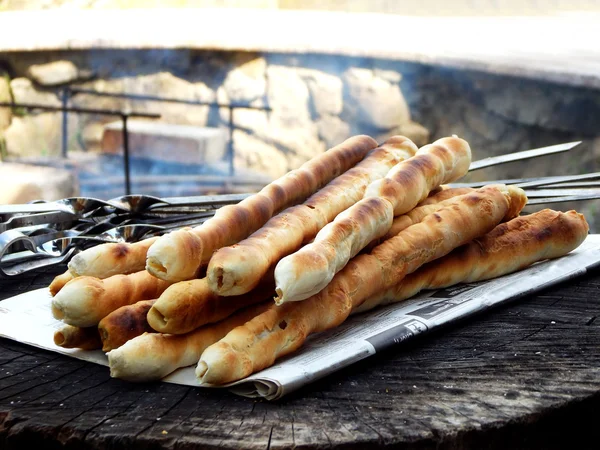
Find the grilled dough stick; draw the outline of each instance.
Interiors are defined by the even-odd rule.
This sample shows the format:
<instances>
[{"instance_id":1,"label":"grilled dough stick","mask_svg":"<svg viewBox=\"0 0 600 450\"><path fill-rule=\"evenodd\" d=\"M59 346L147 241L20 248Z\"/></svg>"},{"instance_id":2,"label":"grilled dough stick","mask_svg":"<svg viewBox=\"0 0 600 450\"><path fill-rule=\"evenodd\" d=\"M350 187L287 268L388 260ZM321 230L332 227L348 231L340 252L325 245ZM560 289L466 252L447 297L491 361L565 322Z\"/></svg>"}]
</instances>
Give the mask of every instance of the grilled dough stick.
<instances>
[{"instance_id":1,"label":"grilled dough stick","mask_svg":"<svg viewBox=\"0 0 600 450\"><path fill-rule=\"evenodd\" d=\"M415 156L394 166L384 178L372 182L366 189L365 198L339 214L333 221L322 228L317 235L314 242L280 261L276 266L277 303L304 300L324 288L337 272L343 268L351 258L357 254L371 242L385 235L391 228L394 216L404 214L415 207L418 203L428 196L431 191L442 183L446 183L462 176L467 172L471 157L470 147L466 141L455 137L441 139L418 150Z\"/></svg>"},{"instance_id":2,"label":"grilled dough stick","mask_svg":"<svg viewBox=\"0 0 600 450\"><path fill-rule=\"evenodd\" d=\"M102 351L107 352L119 347L129 340L146 332L154 332L147 321L147 314L150 309L157 300L143 300L130 305L123 306L110 313L99 322L98 327L99 334L102 341Z\"/></svg>"},{"instance_id":3,"label":"grilled dough stick","mask_svg":"<svg viewBox=\"0 0 600 450\"><path fill-rule=\"evenodd\" d=\"M250 306L241 310L219 322L201 327L186 334L179 335L156 333L146 333L132 339L117 349L111 351L107 354L108 358L111 376L131 381L142 381L159 380L179 368L195 364L204 350L210 345L216 342L237 326L241 325L267 309L271 302L264 302L261 304Z\"/></svg>"},{"instance_id":4,"label":"grilled dough stick","mask_svg":"<svg viewBox=\"0 0 600 450\"><path fill-rule=\"evenodd\" d=\"M301 346L310 334L332 328L343 322L354 308L358 308L368 298L398 283L406 275L413 272L422 265L445 255L455 248L489 232L500 222L509 209L509 197L499 189L490 189L484 193L479 192L460 197L460 201L453 205L443 208L373 249L370 254L361 254L353 259L338 273L324 290L304 301L286 303L280 306L274 304L266 311L245 324L233 330L225 337L204 351L196 369L196 374L202 383L221 384L240 379L273 364L276 359L292 352Z\"/></svg>"},{"instance_id":5,"label":"grilled dough stick","mask_svg":"<svg viewBox=\"0 0 600 450\"><path fill-rule=\"evenodd\" d=\"M104 279L117 274L128 274L138 272L144 270L145 266L146 255L149 248L158 238L154 237L133 243L108 243L95 246L85 250L75 255L71 260L68 265L69 270L74 277L85 276L92 276L97 278Z\"/></svg>"},{"instance_id":6,"label":"grilled dough stick","mask_svg":"<svg viewBox=\"0 0 600 450\"><path fill-rule=\"evenodd\" d=\"M372 151L357 165L338 177L313 195L304 203L287 209L272 218L261 228L246 239L232 246L219 249L210 260L207 271L207 277L211 288L220 295L226 296L243 294L256 286L266 272L284 256L298 249L304 243L312 239L322 227L332 220L340 213L361 199L369 183L386 175L392 167L413 155L417 148L413 142L403 136L396 136L389 139L380 147Z\"/></svg>"},{"instance_id":7,"label":"grilled dough stick","mask_svg":"<svg viewBox=\"0 0 600 450\"><path fill-rule=\"evenodd\" d=\"M277 265L275 271L277 295L274 300L278 305L286 302L303 300L323 290L338 272L355 256L372 242L386 235L391 237L409 226L419 222L428 215L460 201L460 197L453 197L438 203L418 207L392 221L391 210L382 205L389 204L385 199L369 198L364 200L340 214L335 220L318 233L313 243L306 245L295 253L283 258ZM527 201L524 191L517 187L501 185L490 185L473 192L485 193L491 189L499 189L510 198L510 206L503 220L510 220L518 214ZM395 233L391 235L390 230L395 224Z\"/></svg>"},{"instance_id":8,"label":"grilled dough stick","mask_svg":"<svg viewBox=\"0 0 600 450\"><path fill-rule=\"evenodd\" d=\"M49 289L51 296L55 296L66 284L74 278L70 271L67 271L62 274L56 276L50 284Z\"/></svg>"},{"instance_id":9,"label":"grilled dough stick","mask_svg":"<svg viewBox=\"0 0 600 450\"><path fill-rule=\"evenodd\" d=\"M471 151L468 143L462 139L454 136L440 139L419 149L416 155L393 168L385 177L370 184L366 190L365 197L380 197L389 201L393 207L393 215L397 216L408 212L427 197L431 191L440 185L459 179L467 173L471 162Z\"/></svg>"},{"instance_id":10,"label":"grilled dough stick","mask_svg":"<svg viewBox=\"0 0 600 450\"><path fill-rule=\"evenodd\" d=\"M65 325L54 333L54 343L58 346L65 348L78 348L84 350L93 350L100 349L102 345L97 327L92 327L82 328L69 325Z\"/></svg>"},{"instance_id":11,"label":"grilled dough stick","mask_svg":"<svg viewBox=\"0 0 600 450\"><path fill-rule=\"evenodd\" d=\"M499 225L489 233L460 247L443 257L427 264L406 277L393 287L368 299L352 312L352 314L367 311L377 306L398 302L409 298L426 289L440 289L460 283L468 283L491 279L520 270L538 261L560 257L577 248L586 238L588 231L588 225L583 215L570 211L566 213L545 209L530 215L519 217Z\"/></svg>"},{"instance_id":12,"label":"grilled dough stick","mask_svg":"<svg viewBox=\"0 0 600 450\"><path fill-rule=\"evenodd\" d=\"M202 265L207 263L215 250L242 240L258 229L274 215L283 209L302 201L330 181L356 164L371 150L377 146L376 141L365 135L349 138L341 144L310 160L297 169L290 172L266 186L258 193L247 198L235 205L230 205L220 208L213 217L200 226L187 230L173 231L163 236L149 249L146 265L148 271L156 276L167 280L180 281L194 278Z\"/></svg>"},{"instance_id":13,"label":"grilled dough stick","mask_svg":"<svg viewBox=\"0 0 600 450\"><path fill-rule=\"evenodd\" d=\"M154 330L164 333L179 334L184 334L208 323L216 322L232 314L236 311L244 307L261 302L268 298L272 298L274 294L274 283L272 271L265 278L260 285L250 292L239 296L225 297L219 296L210 289L206 278L175 283L164 291L149 311L147 315L147 321Z\"/></svg>"},{"instance_id":14,"label":"grilled dough stick","mask_svg":"<svg viewBox=\"0 0 600 450\"><path fill-rule=\"evenodd\" d=\"M145 271L141 271L127 275L115 275L103 280L93 277L86 276L78 277L67 284L52 300L52 312L55 318L71 325L83 327L96 326L106 315L122 306L135 303L141 300L157 298L171 283L154 277Z\"/></svg>"}]
</instances>

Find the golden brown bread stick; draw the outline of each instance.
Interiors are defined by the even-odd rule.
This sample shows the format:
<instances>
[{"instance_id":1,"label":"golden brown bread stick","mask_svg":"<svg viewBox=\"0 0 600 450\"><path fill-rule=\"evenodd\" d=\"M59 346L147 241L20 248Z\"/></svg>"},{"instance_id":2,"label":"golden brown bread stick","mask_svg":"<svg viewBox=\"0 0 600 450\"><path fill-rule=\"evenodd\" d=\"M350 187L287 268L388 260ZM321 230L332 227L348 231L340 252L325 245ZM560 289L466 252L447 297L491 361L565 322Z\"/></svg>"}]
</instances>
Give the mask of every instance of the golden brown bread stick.
<instances>
[{"instance_id":1,"label":"golden brown bread stick","mask_svg":"<svg viewBox=\"0 0 600 450\"><path fill-rule=\"evenodd\" d=\"M413 142L402 136L394 136L386 141L383 145L373 150L357 165L335 179L314 194L304 203L287 209L272 218L262 227L247 238L232 246L224 247L216 251L208 264L207 276L211 289L221 296L239 295L249 291L255 287L267 271L284 256L298 249L304 243L313 239L319 230L338 215L361 199L369 183L386 175L393 166L413 156L417 148Z\"/></svg>"},{"instance_id":2,"label":"golden brown bread stick","mask_svg":"<svg viewBox=\"0 0 600 450\"><path fill-rule=\"evenodd\" d=\"M443 208L376 247L370 254L361 254L353 259L338 273L324 290L304 301L286 303L280 306L275 305L245 324L233 330L225 337L205 350L195 372L202 383L221 384L240 379L271 365L278 358L299 348L310 334L332 328L343 322L352 310L377 293L396 284L405 276L424 264L445 255L455 248L492 230L508 212L510 197L499 189L490 189L485 192L478 192L459 197L460 201Z\"/></svg>"},{"instance_id":3,"label":"golden brown bread stick","mask_svg":"<svg viewBox=\"0 0 600 450\"><path fill-rule=\"evenodd\" d=\"M117 349L111 351L107 354L109 362L111 377L120 378L132 381L147 381L161 379L178 368L196 364L202 353L208 346L216 342L234 328L241 325L262 312L272 303L264 302L261 304L253 305L241 310L219 322L201 327L186 334L178 335L158 333L146 333L132 339Z\"/></svg>"},{"instance_id":4,"label":"golden brown bread stick","mask_svg":"<svg viewBox=\"0 0 600 450\"><path fill-rule=\"evenodd\" d=\"M84 350L93 350L100 349L102 345L97 327L90 327L82 328L69 325L65 325L60 329L54 332L54 343L58 346L65 348L78 348Z\"/></svg>"},{"instance_id":5,"label":"golden brown bread stick","mask_svg":"<svg viewBox=\"0 0 600 450\"><path fill-rule=\"evenodd\" d=\"M272 298L274 294L274 284L272 270L255 289L247 293L237 296L225 297L219 296L210 289L206 278L175 283L165 290L148 312L147 321L154 330L164 333L183 334L191 331L205 324L219 321L244 307Z\"/></svg>"},{"instance_id":6,"label":"golden brown bread stick","mask_svg":"<svg viewBox=\"0 0 600 450\"><path fill-rule=\"evenodd\" d=\"M389 231L395 215L404 214L413 208L441 183L446 183L464 175L469 168L471 153L467 141L454 137L440 139L418 150L415 156L395 165L383 179L374 181L367 187L365 197L339 214L319 231L312 243L281 259L275 269L277 296L275 300L278 304L303 300L315 294L325 287L333 277L338 272L346 265L348 261L374 240L380 238ZM378 189L389 185L395 189ZM387 178L392 184L383 183Z\"/></svg>"},{"instance_id":7,"label":"golden brown bread stick","mask_svg":"<svg viewBox=\"0 0 600 450\"><path fill-rule=\"evenodd\" d=\"M50 284L49 289L51 296L55 296L66 284L74 278L70 271L68 270L62 274L56 276Z\"/></svg>"},{"instance_id":8,"label":"golden brown bread stick","mask_svg":"<svg viewBox=\"0 0 600 450\"><path fill-rule=\"evenodd\" d=\"M424 265L392 287L375 295L353 310L352 314L366 311L378 306L397 302L410 298L422 290L443 288L460 283L469 283L491 279L520 270L538 261L560 257L577 248L585 239L588 233L588 225L583 215L570 211L566 213L546 209L532 214L515 218L499 225L485 235L457 248L447 255Z\"/></svg>"},{"instance_id":9,"label":"golden brown bread stick","mask_svg":"<svg viewBox=\"0 0 600 450\"><path fill-rule=\"evenodd\" d=\"M71 325L84 327L95 326L107 315L121 306L132 304L142 300L155 299L172 283L154 277L145 271L142 271L127 275L115 275L105 279L86 276L78 277L67 284L52 300L52 310L54 317Z\"/></svg>"},{"instance_id":10,"label":"golden brown bread stick","mask_svg":"<svg viewBox=\"0 0 600 450\"><path fill-rule=\"evenodd\" d=\"M388 238L440 209L457 201L454 197L438 203L418 207L392 221L391 217L392 209L381 205L390 204L383 198L368 198L345 211L326 227L319 232L314 242L305 246L293 254L282 259L277 265L275 270L277 295L274 302L281 304L290 301L301 301L321 291L346 264L353 257L374 240L386 233ZM484 192L489 189L499 189L510 197L510 208L503 220L510 220L520 211L527 201L524 191L517 187L501 185L490 185L473 192ZM393 235L390 231L391 227L395 228Z\"/></svg>"},{"instance_id":11,"label":"golden brown bread stick","mask_svg":"<svg viewBox=\"0 0 600 450\"><path fill-rule=\"evenodd\" d=\"M147 318L147 314L150 309L157 300L142 300L130 305L123 306L110 313L99 322L98 327L99 334L102 341L102 350L105 352L118 348L126 342L146 332L155 332L148 323Z\"/></svg>"},{"instance_id":12,"label":"golden brown bread stick","mask_svg":"<svg viewBox=\"0 0 600 450\"><path fill-rule=\"evenodd\" d=\"M349 138L341 144L310 160L297 169L290 172L266 186L258 193L247 198L236 205L225 206L219 209L213 217L200 226L189 230L174 231L163 236L149 249L146 266L148 271L161 278L176 281L193 279L202 265L207 263L215 250L235 243L247 237L263 225L276 213L305 199L320 188L356 164L371 150L377 146L376 141L365 135Z\"/></svg>"},{"instance_id":13,"label":"golden brown bread stick","mask_svg":"<svg viewBox=\"0 0 600 450\"><path fill-rule=\"evenodd\" d=\"M365 194L365 198L370 197L381 197L386 199L393 205L394 217L408 212L427 197L431 191L441 184L450 182L460 178L467 173L471 162L471 150L469 144L463 139L454 136L439 139L433 143L420 148L416 155L394 167L386 177L370 184Z\"/></svg>"},{"instance_id":14,"label":"golden brown bread stick","mask_svg":"<svg viewBox=\"0 0 600 450\"><path fill-rule=\"evenodd\" d=\"M102 279L118 274L128 274L138 272L144 270L147 251L152 244L156 241L157 237L147 239L133 243L108 243L95 246L85 250L75 255L71 260L68 265L69 270L74 277L85 276L91 276Z\"/></svg>"}]
</instances>

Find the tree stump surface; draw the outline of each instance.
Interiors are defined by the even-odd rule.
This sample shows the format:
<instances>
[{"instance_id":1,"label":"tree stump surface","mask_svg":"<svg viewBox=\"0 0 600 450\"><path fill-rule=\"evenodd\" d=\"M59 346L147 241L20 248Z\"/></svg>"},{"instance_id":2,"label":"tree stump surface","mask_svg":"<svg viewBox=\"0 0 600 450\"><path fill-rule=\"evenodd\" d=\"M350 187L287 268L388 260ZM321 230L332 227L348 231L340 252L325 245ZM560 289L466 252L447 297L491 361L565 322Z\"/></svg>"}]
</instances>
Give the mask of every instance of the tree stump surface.
<instances>
[{"instance_id":1,"label":"tree stump surface","mask_svg":"<svg viewBox=\"0 0 600 450\"><path fill-rule=\"evenodd\" d=\"M600 405L600 305L600 269L585 276L468 319L382 353L333 374L275 402L242 398L223 390L197 388L164 383L136 384L110 378L108 368L0 338L0 449L42 448L127 449L255 449L396 448L417 449L596 448L600 431L597 425ZM13 280L0 280L0 300L48 285L54 276L65 270L65 266L31 273Z\"/></svg>"}]
</instances>

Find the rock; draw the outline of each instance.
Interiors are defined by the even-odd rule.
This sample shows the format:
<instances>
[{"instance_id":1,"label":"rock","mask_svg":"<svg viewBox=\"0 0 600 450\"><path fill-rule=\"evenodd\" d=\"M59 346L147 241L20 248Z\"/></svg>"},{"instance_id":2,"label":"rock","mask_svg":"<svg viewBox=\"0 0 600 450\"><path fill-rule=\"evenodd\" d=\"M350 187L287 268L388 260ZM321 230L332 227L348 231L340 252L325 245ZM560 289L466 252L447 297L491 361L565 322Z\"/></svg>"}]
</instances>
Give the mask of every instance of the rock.
<instances>
[{"instance_id":1,"label":"rock","mask_svg":"<svg viewBox=\"0 0 600 450\"><path fill-rule=\"evenodd\" d=\"M233 134L234 150L234 164L237 172L238 169L256 171L267 175L273 179L280 177L288 171L288 162L284 154L275 147L266 143L255 136L249 134L241 130L235 130Z\"/></svg>"},{"instance_id":2,"label":"rock","mask_svg":"<svg viewBox=\"0 0 600 450\"><path fill-rule=\"evenodd\" d=\"M411 119L408 107L398 85L378 76L375 76L372 70L361 68L350 68L344 73L343 78L347 88L347 98L344 107L348 122L355 121L366 126L381 130L389 130L407 122Z\"/></svg>"},{"instance_id":3,"label":"rock","mask_svg":"<svg viewBox=\"0 0 600 450\"><path fill-rule=\"evenodd\" d=\"M16 103L33 103L51 106L61 106L61 102L55 93L38 89L32 84L31 80L24 78L17 78L10 81L10 86L15 104ZM26 114L31 114L31 111L26 111Z\"/></svg>"},{"instance_id":4,"label":"rock","mask_svg":"<svg viewBox=\"0 0 600 450\"><path fill-rule=\"evenodd\" d=\"M68 170L27 164L0 162L0 177L3 187L0 191L0 204L19 204L37 200L55 201L60 199L79 195L79 186L77 178Z\"/></svg>"},{"instance_id":5,"label":"rock","mask_svg":"<svg viewBox=\"0 0 600 450\"><path fill-rule=\"evenodd\" d=\"M210 164L220 161L225 157L226 151L227 131L215 128L205 128L193 126L166 124L167 123L136 120L129 120L128 124L129 140L129 152L131 157L167 162L197 164ZM117 154L123 153L122 121L118 121L105 126L101 146L103 152Z\"/></svg>"},{"instance_id":6,"label":"rock","mask_svg":"<svg viewBox=\"0 0 600 450\"><path fill-rule=\"evenodd\" d=\"M264 58L253 54L242 54L237 55L233 62L236 66L227 74L222 86L224 96L219 100L225 103L239 103L244 104L252 102L259 99L262 100L266 92L266 62Z\"/></svg>"},{"instance_id":7,"label":"rock","mask_svg":"<svg viewBox=\"0 0 600 450\"><path fill-rule=\"evenodd\" d=\"M309 108L310 91L295 68L280 66L270 66L267 70L269 82L267 91L268 103L272 110L268 116L269 120L267 128L263 129L258 128L254 130L255 134L264 141L273 143L285 153L291 170L304 162L325 150L325 144L319 139L317 126L312 119Z\"/></svg>"},{"instance_id":8,"label":"rock","mask_svg":"<svg viewBox=\"0 0 600 450\"><path fill-rule=\"evenodd\" d=\"M394 70L390 70L382 69L375 68L373 72L375 77L381 78L391 83L398 84L402 79L402 74Z\"/></svg>"},{"instance_id":9,"label":"rock","mask_svg":"<svg viewBox=\"0 0 600 450\"><path fill-rule=\"evenodd\" d=\"M296 69L288 67L271 65L267 70L267 75L269 80L267 92L268 100L268 104L272 109L271 116L276 117L280 123L289 127L296 127L303 126L311 122L311 117L309 109L309 90Z\"/></svg>"},{"instance_id":10,"label":"rock","mask_svg":"<svg viewBox=\"0 0 600 450\"><path fill-rule=\"evenodd\" d=\"M122 92L176 99L187 101L193 100L205 102L214 102L216 93L205 84L201 82L194 83L175 76L167 71L159 73L134 77L128 77L123 80ZM161 121L173 124L205 126L207 122L209 110L209 106L199 105L179 104L174 102L144 101L130 101L132 110L156 113L161 114Z\"/></svg>"},{"instance_id":11,"label":"rock","mask_svg":"<svg viewBox=\"0 0 600 450\"><path fill-rule=\"evenodd\" d=\"M407 137L413 141L419 148L431 142L429 141L430 133L424 126L412 121L403 124L392 130L372 137L379 142L382 142L394 135L402 135Z\"/></svg>"},{"instance_id":12,"label":"rock","mask_svg":"<svg viewBox=\"0 0 600 450\"><path fill-rule=\"evenodd\" d=\"M29 115L22 117L14 116L11 124L4 134L8 156L30 157L28 156L60 156L62 147L62 113L51 113L42 113L34 115ZM68 147L72 149L78 147L76 136L76 131L79 127L79 117L74 114L68 114L68 128L69 132Z\"/></svg>"},{"instance_id":13,"label":"rock","mask_svg":"<svg viewBox=\"0 0 600 450\"><path fill-rule=\"evenodd\" d=\"M75 65L71 61L64 60L35 65L30 66L27 72L27 76L41 86L57 86L73 82L80 79L79 71ZM90 76L87 73L84 75Z\"/></svg>"},{"instance_id":14,"label":"rock","mask_svg":"<svg viewBox=\"0 0 600 450\"><path fill-rule=\"evenodd\" d=\"M84 126L81 134L83 145L85 150L91 152L101 152L101 144L103 133L104 135L105 124L96 122L94 123L90 123Z\"/></svg>"},{"instance_id":15,"label":"rock","mask_svg":"<svg viewBox=\"0 0 600 450\"><path fill-rule=\"evenodd\" d=\"M350 127L347 123L343 121L337 116L326 115L318 119L316 123L318 128L320 138L324 141L327 148L330 148L341 143L346 139L351 136L352 132Z\"/></svg>"},{"instance_id":16,"label":"rock","mask_svg":"<svg viewBox=\"0 0 600 450\"><path fill-rule=\"evenodd\" d=\"M313 107L318 117L322 117L328 115L338 115L342 112L343 106L343 83L339 77L318 70L299 68L298 73L308 86L311 97Z\"/></svg>"},{"instance_id":17,"label":"rock","mask_svg":"<svg viewBox=\"0 0 600 450\"><path fill-rule=\"evenodd\" d=\"M10 85L8 75L0 70L0 102L11 102L12 98L10 90ZM12 116L12 112L11 108L5 107L0 107L0 132L8 128L11 123Z\"/></svg>"}]
</instances>

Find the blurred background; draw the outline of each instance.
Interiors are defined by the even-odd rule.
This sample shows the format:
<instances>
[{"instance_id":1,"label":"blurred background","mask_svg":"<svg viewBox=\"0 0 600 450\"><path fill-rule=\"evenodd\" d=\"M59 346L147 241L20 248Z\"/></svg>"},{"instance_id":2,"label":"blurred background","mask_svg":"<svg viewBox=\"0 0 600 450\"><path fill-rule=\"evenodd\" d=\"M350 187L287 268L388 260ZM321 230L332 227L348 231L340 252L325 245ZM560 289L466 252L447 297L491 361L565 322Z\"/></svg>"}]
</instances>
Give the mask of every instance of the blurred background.
<instances>
[{"instance_id":1,"label":"blurred background","mask_svg":"<svg viewBox=\"0 0 600 450\"><path fill-rule=\"evenodd\" d=\"M20 105L0 108L0 203L22 203L37 199L53 200L78 195L109 199L129 192L163 196L234 192L251 192L354 134L368 134L381 141L395 134L407 135L420 146L453 133L470 142L474 159L578 140L584 143L567 153L471 172L464 181L600 172L600 52L597 47L600 4L592 1L444 0L249 0L245 1L125 0L0 0L0 101ZM585 213L594 230L598 221L597 200L547 205L559 210L577 209Z\"/></svg>"}]
</instances>

